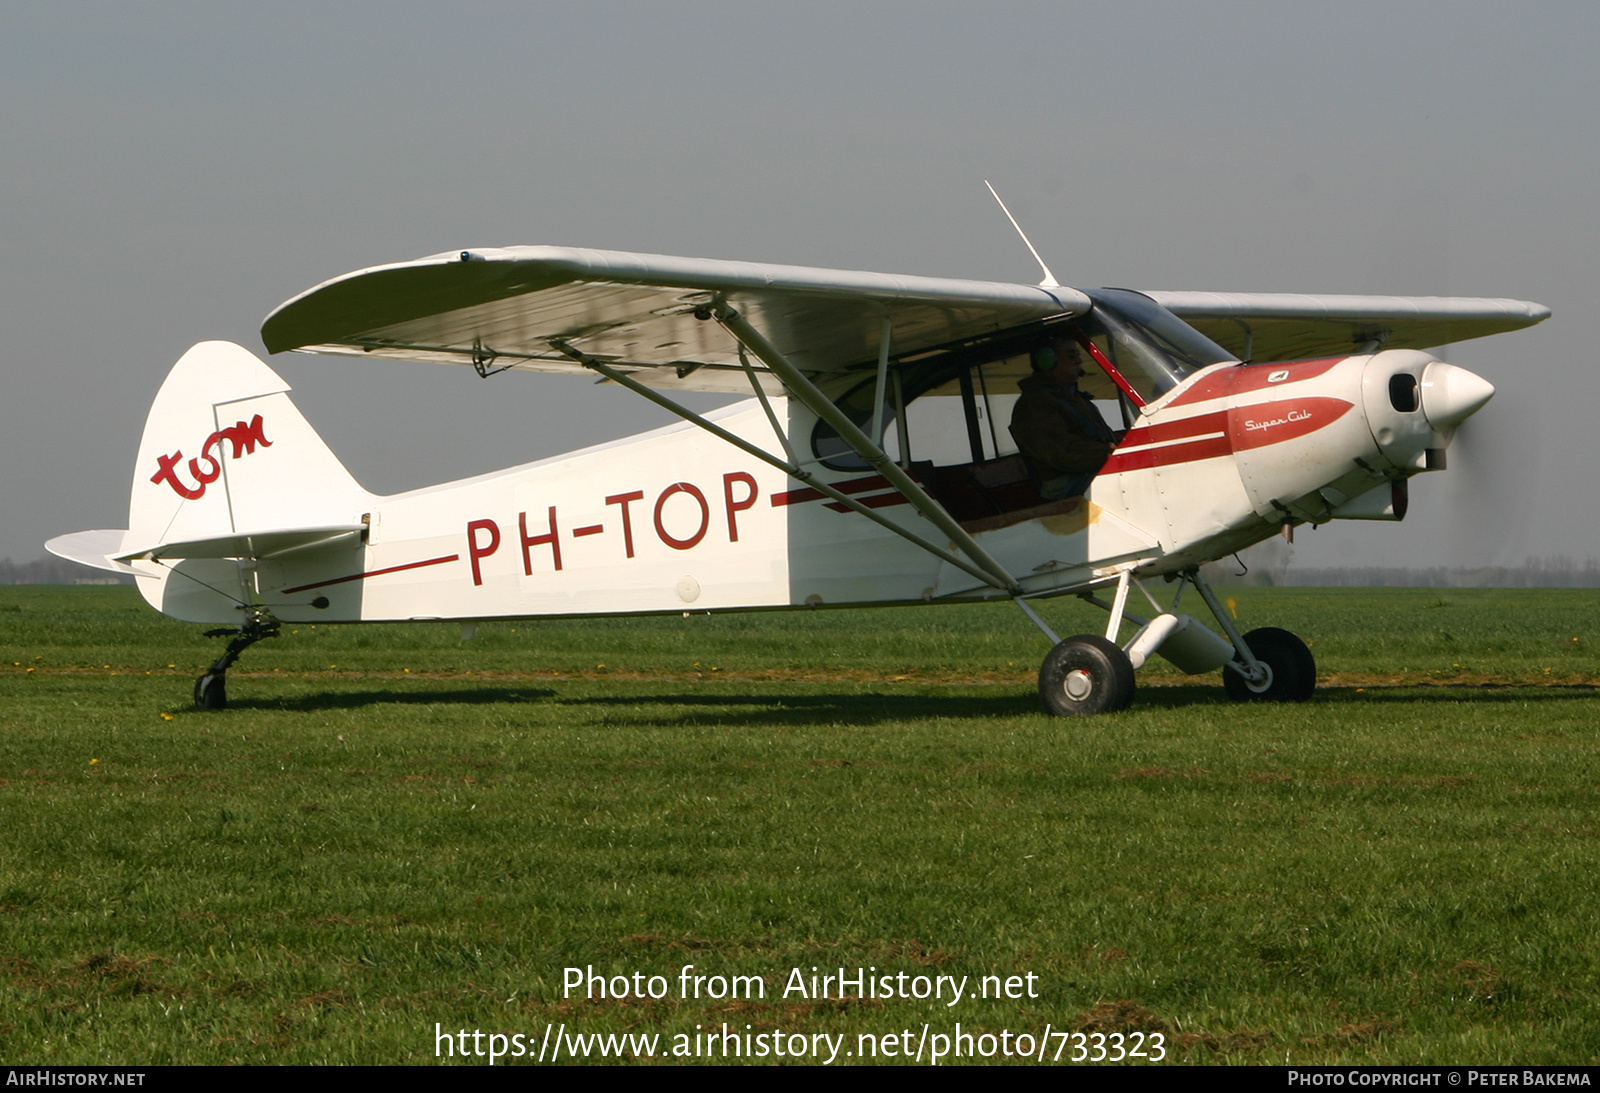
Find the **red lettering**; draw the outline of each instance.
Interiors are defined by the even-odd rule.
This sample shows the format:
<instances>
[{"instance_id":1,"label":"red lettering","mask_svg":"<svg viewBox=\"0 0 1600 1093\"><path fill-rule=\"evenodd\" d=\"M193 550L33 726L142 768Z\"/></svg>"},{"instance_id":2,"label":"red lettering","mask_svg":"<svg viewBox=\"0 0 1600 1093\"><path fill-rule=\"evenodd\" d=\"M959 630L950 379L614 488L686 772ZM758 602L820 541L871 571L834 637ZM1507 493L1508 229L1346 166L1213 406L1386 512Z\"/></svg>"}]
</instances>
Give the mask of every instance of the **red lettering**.
<instances>
[{"instance_id":1,"label":"red lettering","mask_svg":"<svg viewBox=\"0 0 1600 1093\"><path fill-rule=\"evenodd\" d=\"M218 458L212 454L213 449L220 451L220 443L225 440L232 444L231 459L253 453L257 444L266 447L273 445L264 436L262 415L258 414L248 423L241 421L232 426L211 433L203 443L200 457L188 460L188 468L199 485L191 489L181 481L174 469L182 457L181 449L169 456L158 455L159 470L150 480L155 483L167 482L182 498L197 499L203 496L207 485L219 477L222 469ZM210 466L205 470L201 470L201 459Z\"/></svg>"},{"instance_id":2,"label":"red lettering","mask_svg":"<svg viewBox=\"0 0 1600 1093\"><path fill-rule=\"evenodd\" d=\"M160 469L149 481L158 484L165 481L184 499L197 499L204 495L205 489L204 483L195 489L191 489L181 482L173 468L183 456L180 450L170 455L158 455L158 462Z\"/></svg>"},{"instance_id":3,"label":"red lettering","mask_svg":"<svg viewBox=\"0 0 1600 1093\"><path fill-rule=\"evenodd\" d=\"M548 509L548 522L549 530L547 534L536 536L528 536L526 512L519 513L519 529L521 540L525 575L532 576L531 547L538 545L549 545L553 553L554 569L559 572L562 568L562 564L556 519L556 508L552 505Z\"/></svg>"},{"instance_id":4,"label":"red lettering","mask_svg":"<svg viewBox=\"0 0 1600 1093\"><path fill-rule=\"evenodd\" d=\"M738 535L735 513L754 507L758 494L756 479L746 471L726 472L723 477L724 485L724 494L730 542L738 542ZM747 496L741 501L734 501L734 482L742 482L748 487Z\"/></svg>"},{"instance_id":5,"label":"red lettering","mask_svg":"<svg viewBox=\"0 0 1600 1093\"><path fill-rule=\"evenodd\" d=\"M237 459L243 454L253 454L257 443L264 447L272 446L271 442L266 439L263 432L263 416L257 413L248 424L242 421L220 431L216 436L227 439L232 445L231 457Z\"/></svg>"},{"instance_id":6,"label":"red lettering","mask_svg":"<svg viewBox=\"0 0 1600 1093\"><path fill-rule=\"evenodd\" d=\"M189 460L188 466L193 477L204 486L216 480L221 472L221 467L214 456L210 454L210 449L218 444L221 439L221 433L214 432L207 437L202 447L200 459L204 459L210 466L209 474L200 469L198 458Z\"/></svg>"},{"instance_id":7,"label":"red lettering","mask_svg":"<svg viewBox=\"0 0 1600 1093\"><path fill-rule=\"evenodd\" d=\"M482 579L479 560L496 552L500 543L500 532L496 523L491 518L469 522L467 526L468 550L474 585L482 585ZM489 538L486 546L479 547L477 536L478 530L488 530Z\"/></svg>"},{"instance_id":8,"label":"red lettering","mask_svg":"<svg viewBox=\"0 0 1600 1093\"><path fill-rule=\"evenodd\" d=\"M634 548L631 527L630 504L643 498L643 491L633 491L629 493L612 495L605 498L605 505L621 505L621 511L625 550L626 557L634 558Z\"/></svg>"},{"instance_id":9,"label":"red lettering","mask_svg":"<svg viewBox=\"0 0 1600 1093\"><path fill-rule=\"evenodd\" d=\"M706 534L709 524L709 507L703 494L696 486L685 482L679 482L670 486L659 496L654 508L654 525L659 538L667 545L677 550L687 550L698 544ZM670 535L665 529L662 517L664 505L669 498L680 492L689 494L698 503L701 513L699 526L693 535L685 539L678 539Z\"/></svg>"}]
</instances>

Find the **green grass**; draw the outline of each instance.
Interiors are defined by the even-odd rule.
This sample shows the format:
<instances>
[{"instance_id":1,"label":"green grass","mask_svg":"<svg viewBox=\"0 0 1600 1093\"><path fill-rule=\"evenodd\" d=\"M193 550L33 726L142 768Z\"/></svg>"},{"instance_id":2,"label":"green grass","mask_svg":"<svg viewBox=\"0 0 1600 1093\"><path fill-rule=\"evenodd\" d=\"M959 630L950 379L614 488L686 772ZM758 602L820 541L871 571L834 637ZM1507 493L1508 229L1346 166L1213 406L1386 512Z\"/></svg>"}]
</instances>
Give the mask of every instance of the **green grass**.
<instances>
[{"instance_id":1,"label":"green grass","mask_svg":"<svg viewBox=\"0 0 1600 1093\"><path fill-rule=\"evenodd\" d=\"M1600 597L1586 591L1234 590L1242 626L1284 625L1309 639L1327 685L1303 707L1230 705L1216 679L1152 672L1130 712L1075 723L1040 715L1032 675L1046 647L1010 607L482 625L468 644L452 626L306 627L250 650L230 681L231 710L204 714L188 708L191 680L222 645L150 612L129 589L0 588L0 1053L26 1063L410 1062L434 1059L434 1025L541 1036L547 1021L578 1031L694 1032L694 1025L841 1034L937 1031L1161 1030L1172 1058L1187 1062L1578 1063L1600 1058L1594 913L1600 852L1594 718ZM821 1003L779 996L790 968L1038 977L1038 999ZM561 999L563 967L668 976L674 994L661 1002ZM677 971L687 963L703 974L764 974L763 1002L677 999ZM1062 633L1094 629L1104 616L1073 603L1048 609Z\"/></svg>"}]
</instances>

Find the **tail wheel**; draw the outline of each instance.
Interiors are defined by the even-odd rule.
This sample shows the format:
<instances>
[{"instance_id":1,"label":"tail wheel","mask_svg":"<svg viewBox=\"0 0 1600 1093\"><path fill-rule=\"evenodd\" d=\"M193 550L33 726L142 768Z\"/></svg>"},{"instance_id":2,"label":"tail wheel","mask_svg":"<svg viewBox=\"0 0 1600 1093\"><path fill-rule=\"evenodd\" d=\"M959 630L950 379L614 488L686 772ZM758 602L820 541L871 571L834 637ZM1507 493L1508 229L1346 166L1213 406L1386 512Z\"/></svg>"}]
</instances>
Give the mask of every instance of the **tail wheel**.
<instances>
[{"instance_id":1,"label":"tail wheel","mask_svg":"<svg viewBox=\"0 0 1600 1093\"><path fill-rule=\"evenodd\" d=\"M194 690L194 703L197 708L218 710L226 708L225 674L209 672L197 678Z\"/></svg>"},{"instance_id":2,"label":"tail wheel","mask_svg":"<svg viewBox=\"0 0 1600 1093\"><path fill-rule=\"evenodd\" d=\"M1057 716L1078 716L1123 710L1131 704L1135 690L1134 669L1126 653L1112 642L1097 635L1080 635L1065 640L1054 647L1046 657L1039 673L1039 689L1046 711Z\"/></svg>"},{"instance_id":3,"label":"tail wheel","mask_svg":"<svg viewBox=\"0 0 1600 1093\"><path fill-rule=\"evenodd\" d=\"M1223 668L1223 680L1226 693L1234 701L1302 702L1310 698L1315 688L1316 672L1314 657L1305 643L1294 634L1281 628L1258 628L1244 635L1245 643L1264 670L1263 678L1252 682L1231 667Z\"/></svg>"}]
</instances>

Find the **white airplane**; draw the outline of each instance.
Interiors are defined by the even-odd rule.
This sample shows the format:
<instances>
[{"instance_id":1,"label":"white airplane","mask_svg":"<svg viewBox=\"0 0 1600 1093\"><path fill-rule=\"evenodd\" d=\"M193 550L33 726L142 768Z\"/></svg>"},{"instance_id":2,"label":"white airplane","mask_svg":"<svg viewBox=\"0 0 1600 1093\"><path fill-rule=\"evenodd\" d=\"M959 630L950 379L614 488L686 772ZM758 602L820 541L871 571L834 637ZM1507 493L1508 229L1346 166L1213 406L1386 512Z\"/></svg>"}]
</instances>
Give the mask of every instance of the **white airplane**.
<instances>
[{"instance_id":1,"label":"white airplane","mask_svg":"<svg viewBox=\"0 0 1600 1093\"><path fill-rule=\"evenodd\" d=\"M560 617L1012 600L1051 642L1038 681L1045 709L1063 715L1118 710L1133 700L1135 670L1157 653L1191 674L1219 669L1233 699L1306 700L1315 686L1315 662L1303 641L1275 627L1240 633L1198 567L1306 522L1403 519L1410 477L1443 467L1452 435L1494 392L1485 380L1422 349L1537 324L1549 309L1520 300L1087 290L969 281L533 246L461 251L357 271L315 287L276 308L261 328L267 349L468 365L482 378L508 370L593 374L675 412L683 423L487 475L386 497L364 491L294 407L285 382L245 348L217 341L195 345L174 367L153 403L137 458L127 530L80 532L47 544L57 555L132 575L152 606L180 620L224 625L233 642L195 685L198 706L225 706L225 673L245 647L290 623ZM1086 353L1080 387L1123 432L1083 495L1048 498L1006 426L1038 350L1068 336ZM1059 639L1033 608L1033 600L1075 594L1109 611L1105 632ZM748 393L752 398L710 413L693 413L671 397L678 390ZM1221 633L1177 611L1192 586ZM1148 618L1129 609L1134 588L1151 604ZM1159 576L1172 592L1165 605L1147 587Z\"/></svg>"}]
</instances>

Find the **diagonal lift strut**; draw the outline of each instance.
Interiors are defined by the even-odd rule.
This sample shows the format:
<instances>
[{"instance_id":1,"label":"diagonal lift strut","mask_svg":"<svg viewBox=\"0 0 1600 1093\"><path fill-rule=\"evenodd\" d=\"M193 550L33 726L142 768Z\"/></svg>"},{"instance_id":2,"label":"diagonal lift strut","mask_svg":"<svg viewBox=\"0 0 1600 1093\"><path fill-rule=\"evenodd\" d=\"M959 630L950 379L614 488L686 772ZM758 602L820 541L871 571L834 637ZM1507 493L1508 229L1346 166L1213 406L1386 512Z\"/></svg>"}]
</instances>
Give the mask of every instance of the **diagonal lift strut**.
<instances>
[{"instance_id":1,"label":"diagonal lift strut","mask_svg":"<svg viewBox=\"0 0 1600 1093\"><path fill-rule=\"evenodd\" d=\"M935 501L869 437L751 324L736 310L724 304L717 304L712 314L736 339L765 364L808 409L829 424L847 444L898 491L917 511L931 522L983 572L974 572L970 566L960 566L993 586L1016 596L1022 592L1019 582Z\"/></svg>"},{"instance_id":2,"label":"diagonal lift strut","mask_svg":"<svg viewBox=\"0 0 1600 1093\"><path fill-rule=\"evenodd\" d=\"M641 383L630 375L572 346L563 339L551 339L550 344L564 355L770 465L896 534L943 561L961 569L986 584L1010 592L1016 590L1016 583L994 562L998 575L966 557L954 553L902 526L817 478L791 458L783 459L732 433ZM787 438L763 397L774 432L788 452ZM894 470L904 476L898 467L891 463Z\"/></svg>"}]
</instances>

